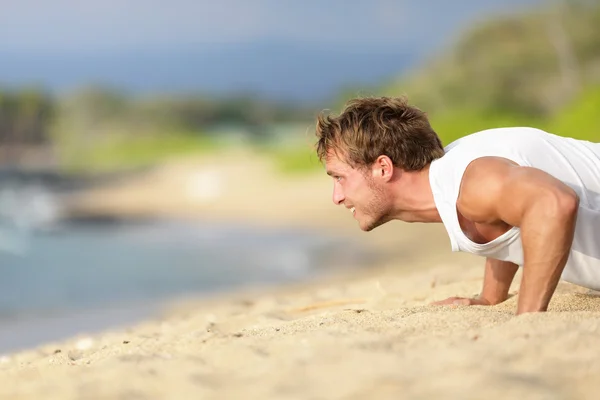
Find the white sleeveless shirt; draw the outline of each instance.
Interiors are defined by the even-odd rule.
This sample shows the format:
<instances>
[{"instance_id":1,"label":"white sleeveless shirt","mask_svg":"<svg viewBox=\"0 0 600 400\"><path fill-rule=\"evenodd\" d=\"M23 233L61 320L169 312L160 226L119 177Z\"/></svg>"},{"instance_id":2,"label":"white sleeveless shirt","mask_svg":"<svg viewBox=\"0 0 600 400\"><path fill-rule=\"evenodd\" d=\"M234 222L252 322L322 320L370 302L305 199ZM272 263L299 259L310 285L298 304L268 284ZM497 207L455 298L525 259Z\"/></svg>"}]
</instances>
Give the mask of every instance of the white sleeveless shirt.
<instances>
[{"instance_id":1,"label":"white sleeveless shirt","mask_svg":"<svg viewBox=\"0 0 600 400\"><path fill-rule=\"evenodd\" d=\"M475 243L468 238L461 229L458 218L456 205L463 173L468 165L477 158L487 156L503 157L523 166L535 167L548 173L571 187L580 196L580 203L574 238L568 261L562 275L563 280L591 289L600 290L600 144L557 136L538 129L523 127L484 130L461 138L446 147L444 156L432 162L429 175L435 203L450 239L452 251L461 251L523 265L523 251L519 227L514 227L496 239L484 244Z\"/></svg>"}]
</instances>

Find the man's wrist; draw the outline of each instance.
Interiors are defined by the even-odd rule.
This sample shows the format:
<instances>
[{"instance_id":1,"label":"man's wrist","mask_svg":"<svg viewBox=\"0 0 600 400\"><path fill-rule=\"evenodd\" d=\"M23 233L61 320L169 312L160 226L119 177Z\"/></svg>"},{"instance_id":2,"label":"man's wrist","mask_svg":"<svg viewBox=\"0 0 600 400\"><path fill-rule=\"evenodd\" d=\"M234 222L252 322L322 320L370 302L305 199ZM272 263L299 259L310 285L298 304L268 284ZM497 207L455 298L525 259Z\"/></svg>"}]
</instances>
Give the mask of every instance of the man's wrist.
<instances>
[{"instance_id":1,"label":"man's wrist","mask_svg":"<svg viewBox=\"0 0 600 400\"><path fill-rule=\"evenodd\" d=\"M476 297L481 301L485 302L489 305L496 305L501 303L508 299L508 295L502 296L495 296L485 295L483 293Z\"/></svg>"}]
</instances>

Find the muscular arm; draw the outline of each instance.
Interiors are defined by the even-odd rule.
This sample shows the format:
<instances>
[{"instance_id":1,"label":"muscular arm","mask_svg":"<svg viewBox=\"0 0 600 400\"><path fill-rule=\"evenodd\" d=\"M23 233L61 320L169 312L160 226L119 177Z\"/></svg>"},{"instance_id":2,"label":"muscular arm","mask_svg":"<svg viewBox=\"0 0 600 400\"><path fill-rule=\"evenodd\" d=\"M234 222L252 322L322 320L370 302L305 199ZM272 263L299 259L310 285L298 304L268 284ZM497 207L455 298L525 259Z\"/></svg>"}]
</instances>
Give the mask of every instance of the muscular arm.
<instances>
[{"instance_id":1,"label":"muscular arm","mask_svg":"<svg viewBox=\"0 0 600 400\"><path fill-rule=\"evenodd\" d=\"M480 296L484 300L491 305L499 304L505 301L508 297L509 290L515 275L519 267L514 263L488 258L486 260L483 287Z\"/></svg>"},{"instance_id":2,"label":"muscular arm","mask_svg":"<svg viewBox=\"0 0 600 400\"><path fill-rule=\"evenodd\" d=\"M466 170L464 174L457 206L463 215L473 221L484 223L495 223L501 221L510 225L520 227L524 254L523 276L520 289L517 314L528 312L546 311L568 258L573 238L578 206L578 197L572 189L550 175L538 169L518 166L508 160L494 157L485 157L473 161Z\"/></svg>"}]
</instances>

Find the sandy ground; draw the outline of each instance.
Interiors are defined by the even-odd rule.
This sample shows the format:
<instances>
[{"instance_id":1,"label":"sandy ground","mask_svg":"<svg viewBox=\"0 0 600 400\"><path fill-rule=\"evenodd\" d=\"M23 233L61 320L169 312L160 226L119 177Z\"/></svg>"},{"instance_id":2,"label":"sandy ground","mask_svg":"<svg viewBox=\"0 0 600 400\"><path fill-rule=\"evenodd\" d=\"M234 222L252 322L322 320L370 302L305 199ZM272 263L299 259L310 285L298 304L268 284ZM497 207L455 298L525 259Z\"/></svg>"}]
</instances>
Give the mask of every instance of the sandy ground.
<instances>
[{"instance_id":1,"label":"sandy ground","mask_svg":"<svg viewBox=\"0 0 600 400\"><path fill-rule=\"evenodd\" d=\"M215 171L212 162L187 162L158 169L144 179L101 190L77 200L77 212L120 213L124 215L156 213L201 218L227 218L260 224L283 224L331 230L341 235L359 237L386 255L382 262L359 272L330 276L321 281L240 291L201 301L192 299L171 305L160 318L120 330L79 337L0 358L0 398L31 399L227 399L231 398L258 399L484 399L597 399L600 388L600 296L562 282L548 312L515 317L517 295L495 307L439 307L428 305L431 301L454 295L470 295L479 292L482 279L482 260L451 252L442 227L393 223L366 234L358 230L347 211L334 208L329 199L330 183L327 177L283 178L272 174L264 163L246 158L243 164L227 161ZM514 283L512 293L518 292L519 275Z\"/></svg>"}]
</instances>

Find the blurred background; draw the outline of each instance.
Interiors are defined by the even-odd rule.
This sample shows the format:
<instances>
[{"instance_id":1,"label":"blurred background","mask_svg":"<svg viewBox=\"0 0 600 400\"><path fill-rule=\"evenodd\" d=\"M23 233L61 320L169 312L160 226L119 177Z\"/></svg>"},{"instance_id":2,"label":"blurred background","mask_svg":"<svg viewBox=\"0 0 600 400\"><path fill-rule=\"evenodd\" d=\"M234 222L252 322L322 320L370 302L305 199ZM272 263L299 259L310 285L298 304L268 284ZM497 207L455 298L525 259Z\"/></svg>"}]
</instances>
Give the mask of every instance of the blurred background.
<instances>
[{"instance_id":1,"label":"blurred background","mask_svg":"<svg viewBox=\"0 0 600 400\"><path fill-rule=\"evenodd\" d=\"M456 2L399 0L278 2L273 0L171 1L112 0L83 2L60 0L45 3L26 0L4 4L0 16L0 307L0 352L87 330L97 329L149 316L162 301L188 294L196 295L258 283L286 282L313 277L324 269L362 267L375 259L358 234L354 225L337 217L330 202L329 182L313 152L315 118L322 109L338 112L348 98L370 95L404 96L428 113L444 144L480 129L516 125L535 126L562 135L600 142L600 3L596 0L465 0Z\"/></svg>"}]
</instances>

